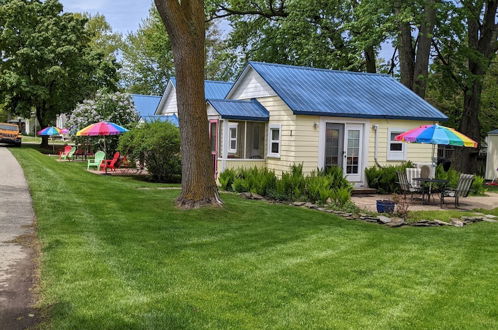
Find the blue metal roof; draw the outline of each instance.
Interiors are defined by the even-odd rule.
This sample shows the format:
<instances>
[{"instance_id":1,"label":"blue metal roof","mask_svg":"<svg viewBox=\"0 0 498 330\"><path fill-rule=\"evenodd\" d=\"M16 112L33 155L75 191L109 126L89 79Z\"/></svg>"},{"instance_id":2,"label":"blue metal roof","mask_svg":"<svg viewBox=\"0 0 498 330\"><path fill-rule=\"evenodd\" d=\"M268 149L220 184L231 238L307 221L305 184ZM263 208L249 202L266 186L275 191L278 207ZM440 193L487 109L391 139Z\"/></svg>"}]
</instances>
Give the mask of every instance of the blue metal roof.
<instances>
[{"instance_id":1,"label":"blue metal roof","mask_svg":"<svg viewBox=\"0 0 498 330\"><path fill-rule=\"evenodd\" d=\"M149 123L152 122L160 121L161 122L169 122L177 127L179 127L179 120L175 113L171 115L157 115L143 116L142 118L144 121Z\"/></svg>"},{"instance_id":2,"label":"blue metal roof","mask_svg":"<svg viewBox=\"0 0 498 330\"><path fill-rule=\"evenodd\" d=\"M493 130L489 132L488 131L488 135L498 135L498 129L494 130Z\"/></svg>"},{"instance_id":3,"label":"blue metal roof","mask_svg":"<svg viewBox=\"0 0 498 330\"><path fill-rule=\"evenodd\" d=\"M268 110L261 105L258 101L254 99L250 100L238 100L216 99L208 99L207 102L220 114L222 118L226 119L258 121L269 121L269 114Z\"/></svg>"},{"instance_id":4,"label":"blue metal roof","mask_svg":"<svg viewBox=\"0 0 498 330\"><path fill-rule=\"evenodd\" d=\"M448 117L393 78L387 75L341 71L256 62L249 62L250 66L259 74L293 111L295 114L363 118L378 118L424 120L438 121L447 120Z\"/></svg>"},{"instance_id":5,"label":"blue metal roof","mask_svg":"<svg viewBox=\"0 0 498 330\"><path fill-rule=\"evenodd\" d=\"M136 94L131 94L132 99L136 109L140 116L141 117L143 117L153 115L160 101L161 97L159 96L146 95Z\"/></svg>"},{"instance_id":6,"label":"blue metal roof","mask_svg":"<svg viewBox=\"0 0 498 330\"><path fill-rule=\"evenodd\" d=\"M208 99L224 99L231 88L233 84L233 82L216 81L210 80L205 80L205 98ZM169 79L176 88L176 78L173 77Z\"/></svg>"}]
</instances>

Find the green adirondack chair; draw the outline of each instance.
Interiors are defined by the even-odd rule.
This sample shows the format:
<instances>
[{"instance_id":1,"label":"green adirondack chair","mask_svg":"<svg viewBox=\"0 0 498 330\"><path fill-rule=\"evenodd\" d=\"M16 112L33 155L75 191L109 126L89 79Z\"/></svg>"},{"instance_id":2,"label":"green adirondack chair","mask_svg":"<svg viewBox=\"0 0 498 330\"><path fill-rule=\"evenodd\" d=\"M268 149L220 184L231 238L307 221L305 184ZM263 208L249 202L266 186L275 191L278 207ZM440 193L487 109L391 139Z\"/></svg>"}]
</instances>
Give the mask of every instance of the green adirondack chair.
<instances>
[{"instance_id":1,"label":"green adirondack chair","mask_svg":"<svg viewBox=\"0 0 498 330\"><path fill-rule=\"evenodd\" d=\"M72 147L70 151L66 154L62 154L61 157L62 160L72 160L73 158L74 153L75 153L77 148L76 147Z\"/></svg>"},{"instance_id":2,"label":"green adirondack chair","mask_svg":"<svg viewBox=\"0 0 498 330\"><path fill-rule=\"evenodd\" d=\"M95 154L95 158L93 159L88 159L87 168L88 171L90 168L91 167L96 167L98 171L102 162L105 158L105 153L102 151L97 151Z\"/></svg>"}]
</instances>

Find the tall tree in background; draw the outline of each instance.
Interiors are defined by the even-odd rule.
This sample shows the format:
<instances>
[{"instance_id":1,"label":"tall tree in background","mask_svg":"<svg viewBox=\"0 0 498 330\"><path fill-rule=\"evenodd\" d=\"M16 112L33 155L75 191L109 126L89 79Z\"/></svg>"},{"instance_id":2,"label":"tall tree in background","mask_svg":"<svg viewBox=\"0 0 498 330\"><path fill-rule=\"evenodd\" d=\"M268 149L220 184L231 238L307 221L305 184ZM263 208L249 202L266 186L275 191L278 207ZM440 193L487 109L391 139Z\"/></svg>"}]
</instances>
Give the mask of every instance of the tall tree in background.
<instances>
[{"instance_id":1,"label":"tall tree in background","mask_svg":"<svg viewBox=\"0 0 498 330\"><path fill-rule=\"evenodd\" d=\"M125 39L122 48L123 53L122 60L123 67L122 72L123 83L126 90L131 93L161 95L164 91L167 83L170 77L174 76L174 65L170 39L167 34L158 12L153 6L149 11L149 16L143 20L136 32L128 35Z\"/></svg>"},{"instance_id":2,"label":"tall tree in background","mask_svg":"<svg viewBox=\"0 0 498 330\"><path fill-rule=\"evenodd\" d=\"M252 60L347 70L376 72L376 52L387 36L383 29L388 26L382 23L386 16L383 12L387 6L354 0L297 0L293 1L279 0L259 0L249 1L227 0L208 0L206 5L210 20L225 18L230 21L233 29L230 35L230 46L246 57L243 61Z\"/></svg>"},{"instance_id":3,"label":"tall tree in background","mask_svg":"<svg viewBox=\"0 0 498 330\"><path fill-rule=\"evenodd\" d=\"M91 49L90 44L91 36L85 28L86 19L68 13L62 14L62 5L56 0L48 0L44 2L33 0L9 0L0 6L0 92L5 109L12 114L29 117L33 109L41 126L44 127L54 123L57 114L71 111L77 103L90 96L100 87L115 89L117 78L116 66L112 60L105 60L104 55ZM46 137L42 139L42 146L49 145Z\"/></svg>"},{"instance_id":4,"label":"tall tree in background","mask_svg":"<svg viewBox=\"0 0 498 330\"><path fill-rule=\"evenodd\" d=\"M222 205L213 175L214 171L210 151L208 131L208 122L205 102L204 87L205 41L205 23L204 0L155 0L156 6L170 37L174 58L177 82L177 99L180 127L182 158L182 192L177 201L178 206L184 208L194 208L209 205Z\"/></svg>"},{"instance_id":5,"label":"tall tree in background","mask_svg":"<svg viewBox=\"0 0 498 330\"><path fill-rule=\"evenodd\" d=\"M437 56L433 66L435 71L441 78L442 88L456 87L462 92L463 98L458 117L458 130L477 141L481 141L481 125L480 121L481 109L481 97L483 89L483 83L498 50L498 27L497 16L498 0L465 0L458 4L450 1L446 3L448 7L448 14L439 24L437 35L434 39L434 44ZM453 162L463 171L470 172L475 172L475 158L478 154L470 149L464 149L458 155L458 161Z\"/></svg>"},{"instance_id":6,"label":"tall tree in background","mask_svg":"<svg viewBox=\"0 0 498 330\"><path fill-rule=\"evenodd\" d=\"M436 11L439 0L404 1L400 0L394 0L394 12L397 23L398 30L396 43L399 51L400 78L402 83L423 98L425 97L429 68L429 63L433 32L436 21ZM418 31L414 37L414 31Z\"/></svg>"},{"instance_id":7,"label":"tall tree in background","mask_svg":"<svg viewBox=\"0 0 498 330\"><path fill-rule=\"evenodd\" d=\"M130 93L149 94L159 95L163 93L168 81L174 74L174 66L171 42L156 8L152 7L147 18L142 21L138 31L127 36L122 46L123 54L123 70L122 70L124 86ZM221 80L228 80L234 76L235 72L236 54L229 51L225 41L220 40L220 33L214 24L208 24L206 28L206 70L205 75L206 79Z\"/></svg>"},{"instance_id":8,"label":"tall tree in background","mask_svg":"<svg viewBox=\"0 0 498 330\"><path fill-rule=\"evenodd\" d=\"M121 35L112 31L112 28L103 15L99 14L94 15L87 13L83 13L83 17L87 19L85 27L87 31L91 36L89 46L94 50L105 55L105 59L115 60L119 50L122 46Z\"/></svg>"}]
</instances>

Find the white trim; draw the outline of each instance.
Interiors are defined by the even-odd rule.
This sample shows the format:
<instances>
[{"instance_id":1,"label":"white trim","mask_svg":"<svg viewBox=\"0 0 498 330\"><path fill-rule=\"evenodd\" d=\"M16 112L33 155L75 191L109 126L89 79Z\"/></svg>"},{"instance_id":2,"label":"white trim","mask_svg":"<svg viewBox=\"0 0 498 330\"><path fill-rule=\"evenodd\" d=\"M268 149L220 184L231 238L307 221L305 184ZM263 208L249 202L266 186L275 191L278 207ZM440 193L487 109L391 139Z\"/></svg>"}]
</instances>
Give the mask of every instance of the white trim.
<instances>
[{"instance_id":1,"label":"white trim","mask_svg":"<svg viewBox=\"0 0 498 330\"><path fill-rule=\"evenodd\" d=\"M402 147L402 151L392 151L390 150L391 142L393 142L391 139L391 134L394 133L398 133L400 134L405 132L409 130L410 129L404 128L393 128L389 127L388 130L387 136L386 159L388 161L405 161L407 158L407 143L403 143L402 141L397 141L394 143L400 143Z\"/></svg>"},{"instance_id":2,"label":"white trim","mask_svg":"<svg viewBox=\"0 0 498 330\"><path fill-rule=\"evenodd\" d=\"M266 159L250 159L232 158L218 158L218 160L224 161L228 161L245 162L266 162Z\"/></svg>"},{"instance_id":3,"label":"white trim","mask_svg":"<svg viewBox=\"0 0 498 330\"><path fill-rule=\"evenodd\" d=\"M268 148L267 157L278 158L280 158L281 146L281 141L282 133L281 124L269 124L268 127ZM279 132L278 140L273 140L272 137L272 130L276 130L278 128ZM271 148L273 143L278 143L278 153L272 153Z\"/></svg>"},{"instance_id":4,"label":"white trim","mask_svg":"<svg viewBox=\"0 0 498 330\"><path fill-rule=\"evenodd\" d=\"M277 96L277 94L272 88L253 67L249 64L247 64L243 71L237 79L233 85L229 92L225 98L228 99L245 99L274 96ZM248 82L247 86L243 86L247 79L251 79L253 79L252 84L250 80ZM258 86L257 90L253 90L254 86ZM248 90L248 85L250 88Z\"/></svg>"},{"instance_id":5,"label":"white trim","mask_svg":"<svg viewBox=\"0 0 498 330\"><path fill-rule=\"evenodd\" d=\"M233 154L237 153L238 135L239 134L238 123L235 123L232 122L228 123L228 153L233 153ZM235 138L232 137L231 133L231 129L235 129ZM232 148L232 141L235 141L235 148Z\"/></svg>"},{"instance_id":6,"label":"white trim","mask_svg":"<svg viewBox=\"0 0 498 330\"><path fill-rule=\"evenodd\" d=\"M170 79L168 82L164 92L157 107L154 113L154 115L164 115L165 113L166 112L162 111L165 106L165 101L166 103L167 98L172 91L173 89L174 91L175 87Z\"/></svg>"},{"instance_id":7,"label":"white trim","mask_svg":"<svg viewBox=\"0 0 498 330\"><path fill-rule=\"evenodd\" d=\"M360 142L362 145L362 158L360 162L361 163L360 167L361 181L355 182L358 186L365 186L367 182L365 174L365 169L368 165L368 159L370 131L370 120L351 118L320 117L319 136L318 168L323 169L325 160L325 144L326 124L329 123L346 124L359 124L363 125L362 141Z\"/></svg>"}]
</instances>

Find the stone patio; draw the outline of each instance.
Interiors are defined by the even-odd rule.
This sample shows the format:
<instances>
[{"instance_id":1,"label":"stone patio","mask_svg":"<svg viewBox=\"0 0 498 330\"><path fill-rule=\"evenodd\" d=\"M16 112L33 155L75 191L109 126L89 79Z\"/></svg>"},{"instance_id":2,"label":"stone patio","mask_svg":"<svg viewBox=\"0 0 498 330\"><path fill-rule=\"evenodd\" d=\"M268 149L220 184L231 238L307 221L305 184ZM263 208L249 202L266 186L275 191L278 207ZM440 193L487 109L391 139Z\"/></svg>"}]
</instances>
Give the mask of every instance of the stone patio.
<instances>
[{"instance_id":1,"label":"stone patio","mask_svg":"<svg viewBox=\"0 0 498 330\"><path fill-rule=\"evenodd\" d=\"M491 209L498 208L498 193L487 192L487 196L468 196L470 197L460 199L460 206L458 209L462 210L485 209ZM408 195L408 200L410 203L409 211L423 211L440 210L444 209L453 210L455 209L454 202L454 198L445 198L445 204L443 208L440 207L439 202L439 195L433 195L434 199L431 199L431 204L423 204L420 197L415 196L413 200ZM392 200L392 195L368 194L370 195L353 195L352 200L356 205L362 209L376 212L376 200Z\"/></svg>"}]
</instances>

